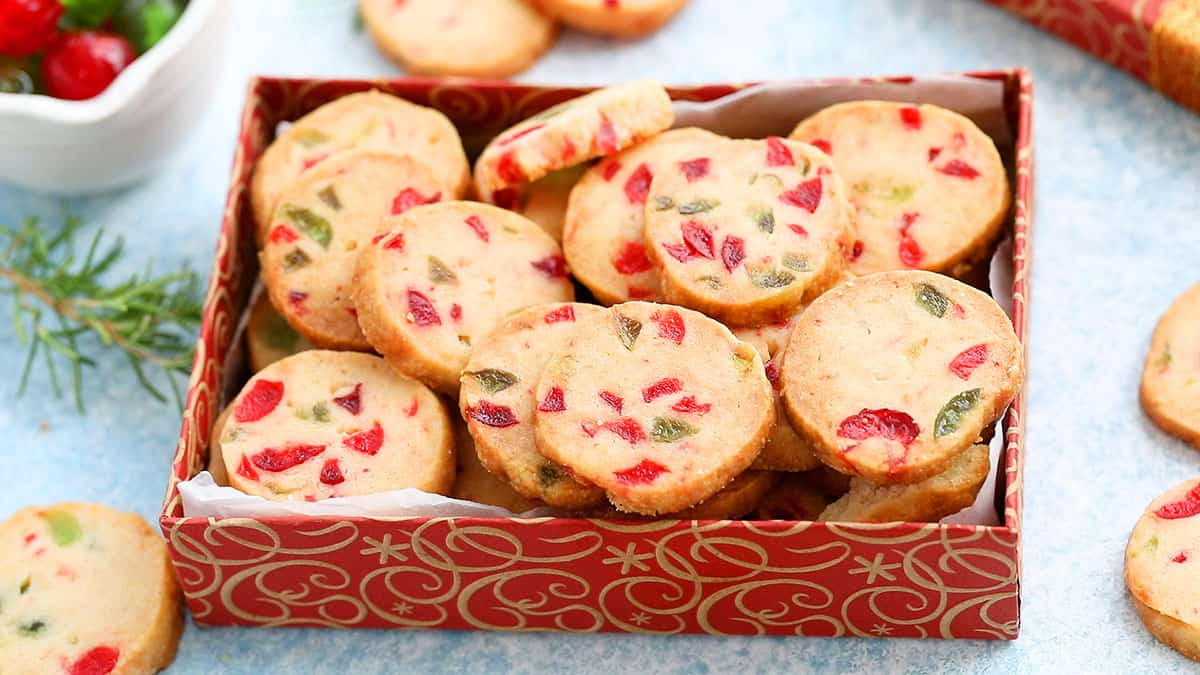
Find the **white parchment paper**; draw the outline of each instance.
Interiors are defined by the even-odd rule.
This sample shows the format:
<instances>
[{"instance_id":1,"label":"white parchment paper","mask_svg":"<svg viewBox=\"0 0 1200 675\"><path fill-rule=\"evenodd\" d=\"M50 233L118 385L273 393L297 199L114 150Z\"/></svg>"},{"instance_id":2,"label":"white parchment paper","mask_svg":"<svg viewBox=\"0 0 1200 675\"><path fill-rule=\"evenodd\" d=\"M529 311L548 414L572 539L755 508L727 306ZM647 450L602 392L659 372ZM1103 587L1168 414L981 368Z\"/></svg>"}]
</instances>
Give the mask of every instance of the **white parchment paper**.
<instances>
[{"instance_id":1,"label":"white parchment paper","mask_svg":"<svg viewBox=\"0 0 1200 675\"><path fill-rule=\"evenodd\" d=\"M751 87L712 102L675 102L676 127L698 126L729 137L759 138L771 135L786 136L799 121L829 105L845 101L867 99L936 104L966 115L994 140L1006 161L1011 164L1013 135L1003 108L1003 83L950 75L918 78L911 83L848 82L823 84L773 83ZM275 502L218 484L210 471L204 471L179 485L185 517L254 517L287 516L443 517L452 516L495 517L539 517L561 515L556 510L546 507L515 515L503 508L455 499L410 488L361 496L334 498L313 502ZM991 473L972 506L941 521L992 526L999 522L994 503L998 467L1005 436L998 430L991 444ZM1007 240L994 254L987 280L994 298L1011 315L1012 249ZM232 380L243 372L245 360L241 337L246 325L242 317L227 364L223 403L235 394L238 383ZM210 464L216 474L224 468Z\"/></svg>"}]
</instances>

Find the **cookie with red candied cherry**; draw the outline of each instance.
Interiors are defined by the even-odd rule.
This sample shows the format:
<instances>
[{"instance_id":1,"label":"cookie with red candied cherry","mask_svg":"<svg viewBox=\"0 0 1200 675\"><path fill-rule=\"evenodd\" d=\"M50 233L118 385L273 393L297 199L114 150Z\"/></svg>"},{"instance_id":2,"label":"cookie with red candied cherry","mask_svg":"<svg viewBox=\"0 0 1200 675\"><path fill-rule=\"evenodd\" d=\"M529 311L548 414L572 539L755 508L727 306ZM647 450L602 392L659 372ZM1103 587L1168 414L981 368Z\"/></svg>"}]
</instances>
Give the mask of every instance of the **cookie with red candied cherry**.
<instances>
[{"instance_id":1,"label":"cookie with red candied cherry","mask_svg":"<svg viewBox=\"0 0 1200 675\"><path fill-rule=\"evenodd\" d=\"M310 350L280 360L253 376L232 403L219 443L231 487L275 501L312 501L334 497L361 495L414 487L432 493L448 493L455 476L454 446L449 420L442 402L424 385L393 370L381 357L362 353Z\"/></svg>"},{"instance_id":2,"label":"cookie with red candied cherry","mask_svg":"<svg viewBox=\"0 0 1200 675\"><path fill-rule=\"evenodd\" d=\"M373 149L407 155L425 164L432 172L444 199L459 199L466 193L470 180L469 165L457 130L447 117L435 109L414 104L400 98L374 90L367 92L347 95L325 104L299 119L275 139L259 159L255 167L250 194L256 229L256 238L260 245L265 242L279 196L292 182L336 153L353 149Z\"/></svg>"},{"instance_id":3,"label":"cookie with red candied cherry","mask_svg":"<svg viewBox=\"0 0 1200 675\"><path fill-rule=\"evenodd\" d=\"M1197 592L1200 587L1200 479L1190 479L1177 485L1151 502L1136 524L1130 536L1125 555L1125 582L1136 611L1147 628L1158 640L1192 660L1200 661L1200 596Z\"/></svg>"},{"instance_id":4,"label":"cookie with red candied cherry","mask_svg":"<svg viewBox=\"0 0 1200 675\"><path fill-rule=\"evenodd\" d=\"M615 153L669 128L674 120L670 99L662 85L651 80L640 80L601 89L565 102L523 121L503 132L490 142L475 162L474 183L479 197L486 201L504 205L515 200L515 196L524 185L557 170L577 165L594 158Z\"/></svg>"},{"instance_id":5,"label":"cookie with red candied cherry","mask_svg":"<svg viewBox=\"0 0 1200 675\"><path fill-rule=\"evenodd\" d=\"M510 484L490 472L482 465L476 452L474 442L464 422L455 415L452 422L456 444L457 471L454 485L449 496L456 499L504 508L514 514L520 514L545 505L535 500L529 499L514 490Z\"/></svg>"},{"instance_id":6,"label":"cookie with red candied cherry","mask_svg":"<svg viewBox=\"0 0 1200 675\"><path fill-rule=\"evenodd\" d=\"M824 521L851 522L936 522L973 504L989 473L989 448L985 445L974 445L952 459L945 471L919 482L905 485L876 485L862 478L851 478L849 491L822 511L818 519Z\"/></svg>"},{"instance_id":7,"label":"cookie with red candied cherry","mask_svg":"<svg viewBox=\"0 0 1200 675\"><path fill-rule=\"evenodd\" d=\"M782 474L782 478L761 498L748 517L755 520L815 521L829 503L827 497L820 488L808 475L812 472L791 472Z\"/></svg>"},{"instance_id":8,"label":"cookie with red candied cherry","mask_svg":"<svg viewBox=\"0 0 1200 675\"><path fill-rule=\"evenodd\" d=\"M591 33L626 38L634 38L648 35L656 31L669 21L686 4L687 0L539 0L542 8L548 13L572 28Z\"/></svg>"},{"instance_id":9,"label":"cookie with red candied cherry","mask_svg":"<svg viewBox=\"0 0 1200 675\"><path fill-rule=\"evenodd\" d=\"M876 484L916 483L946 470L956 455L968 450L1005 410L1023 380L1023 350L1008 317L990 296L948 277L925 271L896 271L868 275L844 283L818 298L799 316L789 341L781 371L784 401L792 424L825 465Z\"/></svg>"},{"instance_id":10,"label":"cookie with red candied cherry","mask_svg":"<svg viewBox=\"0 0 1200 675\"><path fill-rule=\"evenodd\" d=\"M258 295L251 308L245 332L245 341L248 364L252 372L256 372L280 359L305 350L314 348L313 344L293 329L271 304L268 293L264 292Z\"/></svg>"},{"instance_id":11,"label":"cookie with red candied cherry","mask_svg":"<svg viewBox=\"0 0 1200 675\"><path fill-rule=\"evenodd\" d=\"M789 137L821 147L832 158L849 191L848 196L856 215L859 236L850 249L850 270L859 275L899 269L922 269L960 276L960 272L985 258L1000 234L1009 209L1010 193L1006 171L993 141L965 116L934 105L916 105L879 101L857 101L830 106L800 123Z\"/></svg>"},{"instance_id":12,"label":"cookie with red candied cherry","mask_svg":"<svg viewBox=\"0 0 1200 675\"><path fill-rule=\"evenodd\" d=\"M183 626L182 598L165 543L141 516L90 503L62 503L51 506L24 508L0 524L0 670L6 673L63 673L73 675L103 675L109 673L154 673L173 662ZM119 589L120 600L113 599Z\"/></svg>"},{"instance_id":13,"label":"cookie with red candied cherry","mask_svg":"<svg viewBox=\"0 0 1200 675\"><path fill-rule=\"evenodd\" d=\"M488 470L507 481L522 495L564 509L588 508L604 502L604 491L592 485L586 485L574 479L564 467L548 459L537 450L534 433L535 387L546 363L567 344L581 321L604 312L600 306L577 303L556 303L529 307L511 316L475 345L461 378L459 405L482 463Z\"/></svg>"},{"instance_id":14,"label":"cookie with red candied cherry","mask_svg":"<svg viewBox=\"0 0 1200 675\"><path fill-rule=\"evenodd\" d=\"M537 10L536 3L523 0L359 0L364 25L381 52L412 74L451 75L480 78L506 78L526 69L551 46L557 33L556 23Z\"/></svg>"},{"instance_id":15,"label":"cookie with red candied cherry","mask_svg":"<svg viewBox=\"0 0 1200 675\"><path fill-rule=\"evenodd\" d=\"M536 223L556 240L561 243L569 197L573 188L586 170L586 164L556 171L528 185L520 197L518 212Z\"/></svg>"},{"instance_id":16,"label":"cookie with red candied cherry","mask_svg":"<svg viewBox=\"0 0 1200 675\"><path fill-rule=\"evenodd\" d=\"M1140 389L1140 402L1145 413L1164 431L1200 448L1200 363L1186 355L1200 353L1200 332L1195 328L1200 322L1200 283L1188 289L1176 299L1161 318L1153 334L1143 371Z\"/></svg>"},{"instance_id":17,"label":"cookie with red candied cherry","mask_svg":"<svg viewBox=\"0 0 1200 675\"><path fill-rule=\"evenodd\" d=\"M536 391L535 433L538 449L549 458L568 468L574 477L603 488L612 504L623 511L653 515L676 512L697 505L715 494L755 460L774 422L772 392L755 348L736 339L726 327L697 312L678 307L630 301L578 322L577 331L543 369Z\"/></svg>"},{"instance_id":18,"label":"cookie with red candied cherry","mask_svg":"<svg viewBox=\"0 0 1200 675\"><path fill-rule=\"evenodd\" d=\"M400 372L413 376L441 392L457 396L460 375L475 344L498 325L509 313L532 305L573 300L574 291L561 250L551 237L524 216L492 206L471 202L449 202L421 207L383 221L381 234L360 252L354 286L354 296L359 322L370 343Z\"/></svg>"},{"instance_id":19,"label":"cookie with red candied cherry","mask_svg":"<svg viewBox=\"0 0 1200 675\"><path fill-rule=\"evenodd\" d=\"M678 156L690 153L702 153L703 148L724 138L696 127L667 131L604 160L590 168L571 191L563 229L563 249L574 275L605 305L635 300L661 301L663 297L657 269L646 253L644 222L645 205L652 180L658 172L673 169Z\"/></svg>"},{"instance_id":20,"label":"cookie with red candied cherry","mask_svg":"<svg viewBox=\"0 0 1200 675\"><path fill-rule=\"evenodd\" d=\"M765 374L773 386L777 421L762 450L751 468L775 471L810 471L823 465L813 452L808 442L799 436L788 421L781 394L780 370L786 345L796 317L790 317L783 321L750 328L737 328L732 330L736 337L754 346L764 361Z\"/></svg>"},{"instance_id":21,"label":"cookie with red candied cherry","mask_svg":"<svg viewBox=\"0 0 1200 675\"><path fill-rule=\"evenodd\" d=\"M809 145L772 137L762 140L721 141L680 156L669 169L655 174L645 204L645 244L651 260L659 264L665 299L703 312L732 325L755 325L782 320L794 314L802 304L837 283L845 266L843 251L854 236L842 182L827 155Z\"/></svg>"},{"instance_id":22,"label":"cookie with red candied cherry","mask_svg":"<svg viewBox=\"0 0 1200 675\"><path fill-rule=\"evenodd\" d=\"M372 348L359 327L351 287L359 249L368 247L383 218L442 199L443 191L427 167L411 157L376 151L354 151L334 156L297 180L281 193L260 255L262 279L274 307L296 331L321 348L368 351Z\"/></svg>"}]
</instances>

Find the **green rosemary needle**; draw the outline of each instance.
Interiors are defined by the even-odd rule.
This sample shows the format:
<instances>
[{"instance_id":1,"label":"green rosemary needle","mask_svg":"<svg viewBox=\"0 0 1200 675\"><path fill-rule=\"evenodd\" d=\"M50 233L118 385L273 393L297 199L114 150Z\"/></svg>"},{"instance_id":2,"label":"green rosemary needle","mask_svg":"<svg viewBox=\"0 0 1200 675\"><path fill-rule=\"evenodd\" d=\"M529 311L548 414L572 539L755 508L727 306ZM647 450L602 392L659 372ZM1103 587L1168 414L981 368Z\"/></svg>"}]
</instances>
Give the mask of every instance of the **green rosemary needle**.
<instances>
[{"instance_id":1,"label":"green rosemary needle","mask_svg":"<svg viewBox=\"0 0 1200 675\"><path fill-rule=\"evenodd\" d=\"M68 214L58 229L43 228L36 217L28 217L19 228L0 226L0 294L11 295L13 318L19 341L28 347L16 394L23 395L35 363L43 363L56 396L62 397L58 368L66 366L77 409L85 411L81 388L84 367L95 366L98 348L120 350L140 384L156 399L168 400L147 370L160 374L155 379L167 381L178 406L183 407L179 379L185 379L191 367L196 333L202 313L198 278L190 270L155 276L148 263L144 271L115 283L107 279L109 270L123 257L122 239L107 240L102 229L97 229L80 257L77 239L82 237L79 220Z\"/></svg>"}]
</instances>

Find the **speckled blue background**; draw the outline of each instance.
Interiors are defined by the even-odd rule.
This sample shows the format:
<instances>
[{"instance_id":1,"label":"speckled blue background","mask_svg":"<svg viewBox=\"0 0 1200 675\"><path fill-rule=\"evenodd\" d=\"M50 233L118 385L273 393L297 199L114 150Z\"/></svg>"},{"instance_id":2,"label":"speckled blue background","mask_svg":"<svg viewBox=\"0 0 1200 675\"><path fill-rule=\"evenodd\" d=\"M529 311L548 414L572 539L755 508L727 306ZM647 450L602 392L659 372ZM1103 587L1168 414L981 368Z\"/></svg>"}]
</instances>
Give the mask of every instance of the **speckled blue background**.
<instances>
[{"instance_id":1,"label":"speckled blue background","mask_svg":"<svg viewBox=\"0 0 1200 675\"><path fill-rule=\"evenodd\" d=\"M1128 604L1121 581L1123 546L1143 505L1171 485L1200 472L1200 455L1156 430L1138 410L1136 392L1143 355L1155 322L1172 298L1200 276L1200 118L1162 98L1137 81L989 6L974 1L914 0L695 0L667 29L643 42L624 44L569 33L522 79L535 82L604 83L646 76L677 83L840 75L917 73L1024 65L1035 73L1037 193L1022 632L1016 642L525 635L439 632L211 629L187 628L172 673L428 672L741 671L1030 672L1171 672L1192 665L1148 637ZM136 265L148 256L167 266L184 261L207 273L215 242L245 79L250 74L381 76L397 73L353 27L351 0L237 3L235 40L210 113L172 163L153 180L110 196L67 201L71 209L125 237ZM95 500L156 517L178 429L178 413L145 397L117 355L102 358L84 386L90 410L83 418L51 396L45 376L36 376L24 399L12 398L22 350L10 324L0 323L0 517L28 504L71 499ZM63 201L0 187L0 222L13 223L30 212L57 219Z\"/></svg>"}]
</instances>

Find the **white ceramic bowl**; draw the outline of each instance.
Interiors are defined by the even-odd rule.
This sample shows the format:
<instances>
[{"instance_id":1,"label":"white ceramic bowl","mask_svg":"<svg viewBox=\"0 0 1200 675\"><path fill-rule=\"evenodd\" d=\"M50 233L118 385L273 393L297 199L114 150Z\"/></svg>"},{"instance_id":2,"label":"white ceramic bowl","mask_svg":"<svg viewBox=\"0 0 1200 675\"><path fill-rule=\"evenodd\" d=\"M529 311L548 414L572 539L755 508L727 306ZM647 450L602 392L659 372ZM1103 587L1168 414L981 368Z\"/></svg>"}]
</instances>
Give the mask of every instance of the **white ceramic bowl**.
<instances>
[{"instance_id":1,"label":"white ceramic bowl","mask_svg":"<svg viewBox=\"0 0 1200 675\"><path fill-rule=\"evenodd\" d=\"M85 101L67 101L41 95L0 94L0 179L34 190L63 194L84 194L110 190L136 181L160 166L201 117L212 95L213 82L219 75L229 29L232 3L227 0L191 0L177 23L154 47L136 60L99 96Z\"/></svg>"}]
</instances>

